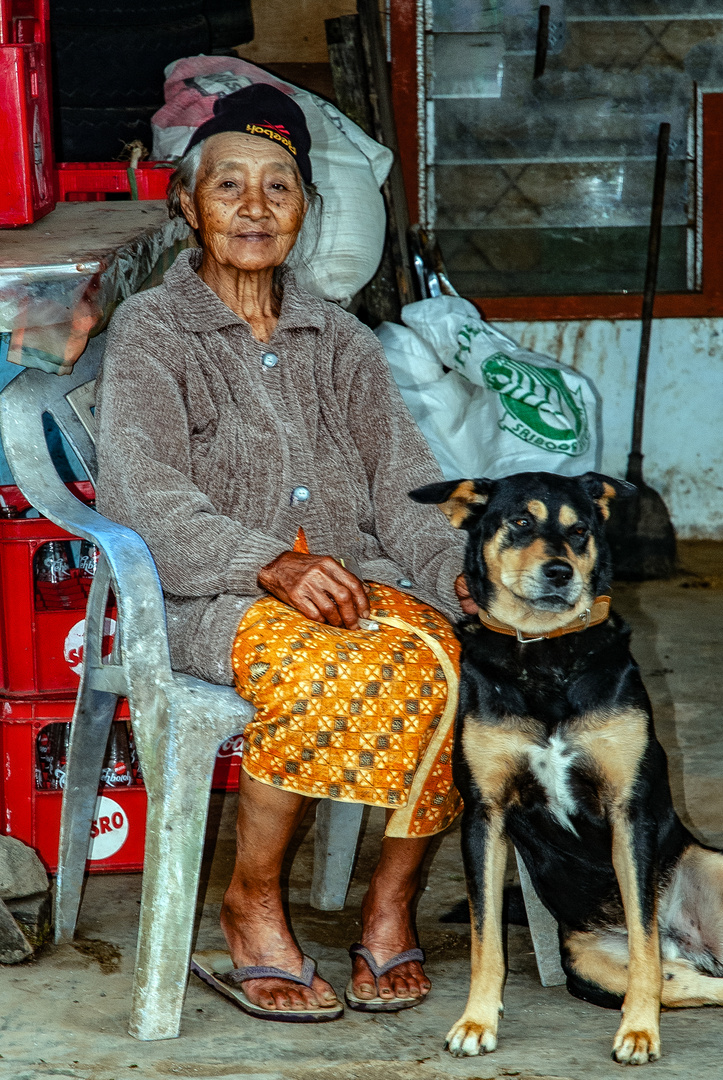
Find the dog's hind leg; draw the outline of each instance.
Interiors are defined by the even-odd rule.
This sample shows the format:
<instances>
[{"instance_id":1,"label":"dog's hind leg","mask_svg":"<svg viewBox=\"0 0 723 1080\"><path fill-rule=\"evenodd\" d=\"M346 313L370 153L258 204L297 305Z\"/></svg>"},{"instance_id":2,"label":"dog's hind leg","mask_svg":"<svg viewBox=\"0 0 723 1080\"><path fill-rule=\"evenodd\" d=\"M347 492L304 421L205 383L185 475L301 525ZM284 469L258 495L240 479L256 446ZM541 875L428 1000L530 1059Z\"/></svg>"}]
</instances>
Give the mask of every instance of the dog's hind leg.
<instances>
[{"instance_id":1,"label":"dog's hind leg","mask_svg":"<svg viewBox=\"0 0 723 1080\"><path fill-rule=\"evenodd\" d=\"M625 995L628 982L628 953L627 934L623 931L602 931L574 932L567 937L563 950L569 988L575 995L603 1006L618 1007ZM723 1005L723 979L703 974L687 959L664 960L662 967L662 1004L668 1008L678 1008Z\"/></svg>"},{"instance_id":2,"label":"dog's hind leg","mask_svg":"<svg viewBox=\"0 0 723 1080\"><path fill-rule=\"evenodd\" d=\"M502 1010L502 992L505 972L502 939L502 905L504 876L507 854L501 809L477 806L473 809L465 809L462 825L462 848L470 902L471 926L471 982L469 995L464 1014L447 1035L447 1047L454 1056L471 1056L496 1050L498 1021Z\"/></svg>"},{"instance_id":3,"label":"dog's hind leg","mask_svg":"<svg viewBox=\"0 0 723 1080\"><path fill-rule=\"evenodd\" d=\"M703 848L698 843L691 843L681 855L660 897L659 916L663 956L669 959L685 958L702 973L718 977L723 976L723 853Z\"/></svg>"}]
</instances>

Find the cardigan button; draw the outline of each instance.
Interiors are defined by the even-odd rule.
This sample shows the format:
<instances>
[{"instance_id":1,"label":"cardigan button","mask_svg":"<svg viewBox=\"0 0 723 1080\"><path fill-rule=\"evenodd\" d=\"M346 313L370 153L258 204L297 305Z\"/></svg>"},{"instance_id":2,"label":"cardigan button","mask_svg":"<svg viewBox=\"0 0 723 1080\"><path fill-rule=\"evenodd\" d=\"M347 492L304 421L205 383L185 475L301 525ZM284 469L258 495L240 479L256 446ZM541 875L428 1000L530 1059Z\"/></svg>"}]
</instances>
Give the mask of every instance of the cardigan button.
<instances>
[{"instance_id":1,"label":"cardigan button","mask_svg":"<svg viewBox=\"0 0 723 1080\"><path fill-rule=\"evenodd\" d=\"M413 584L411 580L407 578L403 577L398 579L396 583L399 587L404 588L411 588Z\"/></svg>"},{"instance_id":2,"label":"cardigan button","mask_svg":"<svg viewBox=\"0 0 723 1080\"><path fill-rule=\"evenodd\" d=\"M292 506L306 503L310 498L310 492L308 488L304 486L297 486L292 490L290 502Z\"/></svg>"},{"instance_id":3,"label":"cardigan button","mask_svg":"<svg viewBox=\"0 0 723 1080\"><path fill-rule=\"evenodd\" d=\"M273 368L279 363L279 359L277 355L272 352L267 352L262 355L261 360L263 366L267 368Z\"/></svg>"}]
</instances>

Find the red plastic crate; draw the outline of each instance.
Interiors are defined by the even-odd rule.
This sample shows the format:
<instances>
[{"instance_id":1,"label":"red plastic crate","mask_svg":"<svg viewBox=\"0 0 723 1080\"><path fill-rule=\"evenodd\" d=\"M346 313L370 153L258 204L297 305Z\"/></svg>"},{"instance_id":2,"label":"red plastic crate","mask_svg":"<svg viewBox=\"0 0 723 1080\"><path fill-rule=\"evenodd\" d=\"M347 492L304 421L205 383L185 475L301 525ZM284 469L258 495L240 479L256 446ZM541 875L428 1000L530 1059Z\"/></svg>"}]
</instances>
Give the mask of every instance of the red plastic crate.
<instances>
[{"instance_id":1,"label":"red plastic crate","mask_svg":"<svg viewBox=\"0 0 723 1080\"><path fill-rule=\"evenodd\" d=\"M51 115L47 34L48 18L47 0L0 0L0 227L17 227L34 222L53 209L55 204L50 119Z\"/></svg>"},{"instance_id":2,"label":"red plastic crate","mask_svg":"<svg viewBox=\"0 0 723 1080\"><path fill-rule=\"evenodd\" d=\"M56 609L48 608L48 598L52 599L52 590L35 589L33 566L34 555L43 544L53 540L77 540L43 517L23 518L0 519L0 672L3 695L25 697L36 695L74 692L78 689L82 659L82 639L89 582L76 579L66 591L70 603L67 608ZM0 493L5 501L22 512L30 507L15 486L1 486ZM94 498L93 486L88 482L77 482L67 485L75 495L88 503ZM115 610L108 608L104 652L110 653L115 625Z\"/></svg>"},{"instance_id":3,"label":"red plastic crate","mask_svg":"<svg viewBox=\"0 0 723 1080\"><path fill-rule=\"evenodd\" d=\"M103 201L108 193L130 193L131 190L126 167L117 162L64 162L56 165L56 178L59 201ZM160 163L141 162L134 171L139 200L165 199L167 187L173 168Z\"/></svg>"},{"instance_id":4,"label":"red plastic crate","mask_svg":"<svg viewBox=\"0 0 723 1080\"><path fill-rule=\"evenodd\" d=\"M37 790L35 772L37 735L46 725L71 721L75 702L71 699L58 697L53 699L2 699L0 713L0 747L3 783L2 812L2 833L14 836L34 848L50 873L56 872L62 797L61 790ZM103 788L97 802L87 869L93 873L138 871L142 869L145 843L146 794L143 785L137 784L124 789ZM121 701L116 715L118 719L128 718L127 702Z\"/></svg>"},{"instance_id":5,"label":"red plastic crate","mask_svg":"<svg viewBox=\"0 0 723 1080\"><path fill-rule=\"evenodd\" d=\"M37 789L36 784L36 740L39 733L45 726L72 721L74 701L65 696L45 699L0 699L0 759L2 763L2 786L0 790L1 832L16 837L34 848L50 873L55 873L57 867L62 791ZM99 794L92 831L87 868L91 873L140 871L143 867L146 813L146 793L143 785L137 783L125 788L103 788ZM220 749L213 778L213 788L233 791L239 784L241 736L226 740ZM126 700L120 700L115 719L127 719L129 715Z\"/></svg>"},{"instance_id":6,"label":"red plastic crate","mask_svg":"<svg viewBox=\"0 0 723 1080\"><path fill-rule=\"evenodd\" d=\"M241 767L243 736L239 734L225 740L220 746L216 760L212 784L213 789L230 791L238 789Z\"/></svg>"}]
</instances>

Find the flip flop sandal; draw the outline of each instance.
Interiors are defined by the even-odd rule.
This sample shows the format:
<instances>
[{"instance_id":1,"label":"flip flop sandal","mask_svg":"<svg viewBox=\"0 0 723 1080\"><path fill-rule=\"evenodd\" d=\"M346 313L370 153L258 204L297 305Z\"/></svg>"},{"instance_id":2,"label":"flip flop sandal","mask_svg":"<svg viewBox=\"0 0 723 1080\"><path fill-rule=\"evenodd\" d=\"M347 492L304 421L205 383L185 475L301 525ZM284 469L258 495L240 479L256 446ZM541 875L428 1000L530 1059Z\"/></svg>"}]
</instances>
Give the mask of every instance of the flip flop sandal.
<instances>
[{"instance_id":1,"label":"flip flop sandal","mask_svg":"<svg viewBox=\"0 0 723 1080\"><path fill-rule=\"evenodd\" d=\"M374 978L377 994L377 998L363 999L356 996L353 990L353 984L350 979L345 991L345 1001L351 1009L364 1012L394 1012L414 1007L422 1003L428 995L409 998L382 998L379 994L378 982L379 978L401 964L412 961L425 962L425 954L421 948L415 948L399 953L380 966L368 948L358 943L352 945L349 950L350 957L361 956L366 962Z\"/></svg>"},{"instance_id":2,"label":"flip flop sandal","mask_svg":"<svg viewBox=\"0 0 723 1080\"><path fill-rule=\"evenodd\" d=\"M291 983L311 987L316 969L316 962L304 954L301 975L297 976L273 966L251 966L235 969L228 953L218 950L208 950L194 953L191 960L191 971L210 986L227 997L249 1015L259 1019L290 1023L316 1023L332 1021L342 1017L344 1011L342 1003L322 1008L299 1010L266 1009L251 1002L242 989L242 984L253 979L269 977L281 978Z\"/></svg>"}]
</instances>

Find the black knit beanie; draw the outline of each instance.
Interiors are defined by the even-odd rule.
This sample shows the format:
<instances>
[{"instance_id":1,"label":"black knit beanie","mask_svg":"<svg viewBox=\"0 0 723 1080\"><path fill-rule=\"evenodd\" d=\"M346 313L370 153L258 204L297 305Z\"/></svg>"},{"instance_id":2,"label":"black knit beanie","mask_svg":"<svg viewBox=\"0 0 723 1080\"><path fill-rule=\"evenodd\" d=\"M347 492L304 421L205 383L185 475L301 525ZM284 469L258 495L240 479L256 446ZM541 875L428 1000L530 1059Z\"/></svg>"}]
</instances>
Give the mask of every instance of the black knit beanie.
<instances>
[{"instance_id":1,"label":"black knit beanie","mask_svg":"<svg viewBox=\"0 0 723 1080\"><path fill-rule=\"evenodd\" d=\"M283 147L295 159L304 182L311 183L312 172L309 154L311 139L303 111L290 96L269 84L256 83L217 99L214 105L214 115L198 127L188 143L185 153L200 142L212 135L228 131L235 131L268 139Z\"/></svg>"}]
</instances>

